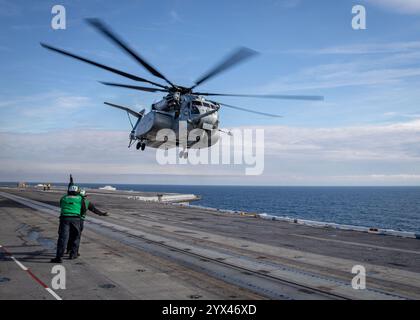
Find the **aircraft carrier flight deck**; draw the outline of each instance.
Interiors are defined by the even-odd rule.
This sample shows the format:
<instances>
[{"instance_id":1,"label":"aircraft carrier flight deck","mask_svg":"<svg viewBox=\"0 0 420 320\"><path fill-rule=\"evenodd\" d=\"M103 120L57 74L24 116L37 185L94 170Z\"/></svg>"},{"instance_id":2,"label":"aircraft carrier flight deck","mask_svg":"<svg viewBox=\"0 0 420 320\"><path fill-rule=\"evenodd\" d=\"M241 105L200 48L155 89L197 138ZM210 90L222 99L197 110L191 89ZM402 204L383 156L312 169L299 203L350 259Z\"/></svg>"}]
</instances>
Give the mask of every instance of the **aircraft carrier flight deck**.
<instances>
[{"instance_id":1,"label":"aircraft carrier flight deck","mask_svg":"<svg viewBox=\"0 0 420 320\"><path fill-rule=\"evenodd\" d=\"M83 299L280 299L420 299L420 241L416 239L354 231L300 225L292 222L260 219L251 214L233 214L173 203L178 198L160 194L157 201L145 201L151 194L136 194L120 191L88 190L89 198L100 208L109 212L110 216L102 217L89 212L80 247L80 257L75 260L63 260L66 273L66 290L53 290L51 284L54 275L51 271L57 238L59 203L63 190L44 191L33 188L0 188L0 299ZM356 266L363 266L366 271L366 289L356 289L351 285L355 275L351 270ZM193 200L193 195L179 197L179 202Z\"/></svg>"}]
</instances>

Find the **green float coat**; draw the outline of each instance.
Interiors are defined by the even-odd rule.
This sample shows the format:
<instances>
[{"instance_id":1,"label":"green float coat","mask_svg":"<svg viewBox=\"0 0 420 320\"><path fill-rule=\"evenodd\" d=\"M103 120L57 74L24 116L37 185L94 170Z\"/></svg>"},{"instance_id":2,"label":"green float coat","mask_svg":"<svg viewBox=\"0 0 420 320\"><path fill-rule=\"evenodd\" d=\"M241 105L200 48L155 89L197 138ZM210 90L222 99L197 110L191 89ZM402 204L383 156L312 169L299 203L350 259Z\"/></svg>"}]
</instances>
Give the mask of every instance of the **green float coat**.
<instances>
[{"instance_id":1,"label":"green float coat","mask_svg":"<svg viewBox=\"0 0 420 320\"><path fill-rule=\"evenodd\" d=\"M68 217L80 217L81 215L82 203L83 198L79 195L73 196L66 195L61 198L60 202L61 212L61 216Z\"/></svg>"}]
</instances>

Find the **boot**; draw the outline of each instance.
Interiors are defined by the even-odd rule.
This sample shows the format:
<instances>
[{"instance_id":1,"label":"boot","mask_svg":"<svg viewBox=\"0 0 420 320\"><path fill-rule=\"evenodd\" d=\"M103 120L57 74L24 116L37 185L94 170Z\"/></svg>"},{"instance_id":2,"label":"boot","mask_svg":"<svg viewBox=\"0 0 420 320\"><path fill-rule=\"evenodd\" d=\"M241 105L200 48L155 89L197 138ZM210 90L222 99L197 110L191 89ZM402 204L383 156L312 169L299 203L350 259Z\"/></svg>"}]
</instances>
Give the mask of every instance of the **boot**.
<instances>
[{"instance_id":1,"label":"boot","mask_svg":"<svg viewBox=\"0 0 420 320\"><path fill-rule=\"evenodd\" d=\"M56 257L52 259L49 261L52 263L62 263L62 259L60 257Z\"/></svg>"}]
</instances>

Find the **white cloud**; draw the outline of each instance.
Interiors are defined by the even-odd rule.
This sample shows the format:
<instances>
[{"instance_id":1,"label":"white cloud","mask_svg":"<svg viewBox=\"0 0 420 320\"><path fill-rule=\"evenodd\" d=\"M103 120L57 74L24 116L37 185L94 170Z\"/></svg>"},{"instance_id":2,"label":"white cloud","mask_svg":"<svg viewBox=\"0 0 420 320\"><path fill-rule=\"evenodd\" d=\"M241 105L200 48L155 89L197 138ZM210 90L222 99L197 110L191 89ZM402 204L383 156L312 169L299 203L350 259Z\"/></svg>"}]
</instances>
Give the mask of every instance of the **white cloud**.
<instances>
[{"instance_id":1,"label":"white cloud","mask_svg":"<svg viewBox=\"0 0 420 320\"><path fill-rule=\"evenodd\" d=\"M280 7L288 9L292 8L296 8L297 7L301 4L301 0L276 0L275 3L276 6L280 6Z\"/></svg>"},{"instance_id":2,"label":"white cloud","mask_svg":"<svg viewBox=\"0 0 420 320\"><path fill-rule=\"evenodd\" d=\"M161 166L157 164L154 150L148 148L144 153L127 147L128 140L126 131L82 130L78 131L66 130L54 132L31 134L29 142L26 134L0 133L0 180L29 180L31 176L43 177L39 180L48 180L58 176L65 178L70 171L82 178L86 182L103 181L112 177L113 181L122 182L152 183L177 180L180 184L187 179L189 183L240 183L306 185L367 184L420 184L420 119L406 122L378 125L355 126L340 128L306 128L283 126L265 127L265 171L262 176L251 178L244 175L243 167L215 165L202 166L182 165ZM141 175L147 176L147 180L134 180Z\"/></svg>"},{"instance_id":3,"label":"white cloud","mask_svg":"<svg viewBox=\"0 0 420 320\"><path fill-rule=\"evenodd\" d=\"M266 127L265 131L267 151L266 152L271 155L277 155L281 158L297 159L299 158L334 161L350 162L353 161L397 161L401 162L408 161L420 161L420 120L412 120L414 121L381 125L375 125L355 126L339 128L314 128L282 127Z\"/></svg>"},{"instance_id":4,"label":"white cloud","mask_svg":"<svg viewBox=\"0 0 420 320\"><path fill-rule=\"evenodd\" d=\"M182 20L180 16L177 11L173 10L172 9L169 13L172 20L172 22L182 22Z\"/></svg>"},{"instance_id":5,"label":"white cloud","mask_svg":"<svg viewBox=\"0 0 420 320\"><path fill-rule=\"evenodd\" d=\"M45 108L46 103L50 106L59 109L65 108L68 109L78 108L87 105L91 103L90 98L82 96L74 96L66 93L55 91L50 92L42 93L26 96L17 97L12 99L3 99L0 103L0 107L8 108L13 107L18 107L20 108L29 106L33 109L40 107Z\"/></svg>"},{"instance_id":6,"label":"white cloud","mask_svg":"<svg viewBox=\"0 0 420 320\"><path fill-rule=\"evenodd\" d=\"M373 4L395 12L406 14L420 14L420 1L418 0L367 0L368 2Z\"/></svg>"},{"instance_id":7,"label":"white cloud","mask_svg":"<svg viewBox=\"0 0 420 320\"><path fill-rule=\"evenodd\" d=\"M259 88L260 92L282 92L290 90L305 90L326 89L355 86L362 87L384 85L394 85L406 80L420 76L420 68L415 67L399 68L385 68L387 67L374 68L375 62L370 63L366 62L356 62L352 63L335 63L320 65L302 70L291 76L285 76L277 79Z\"/></svg>"},{"instance_id":8,"label":"white cloud","mask_svg":"<svg viewBox=\"0 0 420 320\"><path fill-rule=\"evenodd\" d=\"M157 163L155 149L148 149L144 152L138 151L134 148L128 149L128 131L92 130L65 130L30 134L30 143L28 143L28 134L14 133L0 133L0 176L6 172L43 172L47 174L56 174L62 172L73 172L83 174L93 174L97 176L112 174L150 174L159 175L175 173L179 175L186 174L192 175L203 173L186 166L168 165L163 167ZM214 168L213 172L226 171L227 168Z\"/></svg>"},{"instance_id":9,"label":"white cloud","mask_svg":"<svg viewBox=\"0 0 420 320\"><path fill-rule=\"evenodd\" d=\"M355 44L344 46L336 46L317 49L291 51L283 53L298 53L308 55L333 55L335 59L330 62L316 65L312 67L307 67L291 75L286 75L272 81L266 85L260 88L260 92L280 92L288 90L303 90L336 88L354 86L363 86L394 85L420 76L420 68L417 66L420 61L420 42L416 41L409 42L400 42L385 44ZM356 59L353 55L357 55Z\"/></svg>"},{"instance_id":10,"label":"white cloud","mask_svg":"<svg viewBox=\"0 0 420 320\"><path fill-rule=\"evenodd\" d=\"M22 108L21 114L30 117L34 117L47 116L53 113L56 115L61 115L61 114L74 111L82 107L90 106L92 103L90 98L82 96L60 96L58 97L54 97L50 99L48 104L41 106L32 106L29 108Z\"/></svg>"},{"instance_id":11,"label":"white cloud","mask_svg":"<svg viewBox=\"0 0 420 320\"><path fill-rule=\"evenodd\" d=\"M393 180L397 179L410 180L420 180L420 175L418 174L397 174L393 175L372 175L368 176L371 177L373 179L378 179L382 180L383 179ZM354 176L349 176L354 179L356 177Z\"/></svg>"},{"instance_id":12,"label":"white cloud","mask_svg":"<svg viewBox=\"0 0 420 320\"><path fill-rule=\"evenodd\" d=\"M390 112L385 112L383 115L386 117L390 117L394 118L398 117L403 118L415 119L419 119L420 117L420 113L404 113L392 111Z\"/></svg>"},{"instance_id":13,"label":"white cloud","mask_svg":"<svg viewBox=\"0 0 420 320\"><path fill-rule=\"evenodd\" d=\"M77 113L80 109L97 105L88 97L84 96L72 95L68 93L56 91L53 91L26 96L14 97L0 100L0 131L20 132L25 131L38 131L61 126L68 126L69 120L62 124L63 120L68 120L68 115ZM80 120L73 120L72 126L81 126L86 125L86 120L83 124Z\"/></svg>"},{"instance_id":14,"label":"white cloud","mask_svg":"<svg viewBox=\"0 0 420 320\"><path fill-rule=\"evenodd\" d=\"M315 54L328 54L332 55L335 54L339 55L344 54L372 54L395 53L399 53L416 50L416 51L420 50L420 41L405 41L407 42L375 43L359 43L346 45L326 47L325 48L306 50L294 50L284 51L285 53L289 52L290 53Z\"/></svg>"}]
</instances>

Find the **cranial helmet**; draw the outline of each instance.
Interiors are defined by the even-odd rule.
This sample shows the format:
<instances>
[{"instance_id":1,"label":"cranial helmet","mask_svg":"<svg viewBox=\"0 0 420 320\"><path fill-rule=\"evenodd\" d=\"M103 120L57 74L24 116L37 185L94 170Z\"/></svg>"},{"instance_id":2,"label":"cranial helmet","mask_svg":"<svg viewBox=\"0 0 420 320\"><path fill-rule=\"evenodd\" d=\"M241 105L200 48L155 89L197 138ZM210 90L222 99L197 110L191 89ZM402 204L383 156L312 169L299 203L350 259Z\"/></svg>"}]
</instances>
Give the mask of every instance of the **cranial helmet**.
<instances>
[{"instance_id":1,"label":"cranial helmet","mask_svg":"<svg viewBox=\"0 0 420 320\"><path fill-rule=\"evenodd\" d=\"M68 192L71 192L78 193L80 189L79 188L79 187L75 185L71 185L68 190Z\"/></svg>"},{"instance_id":2,"label":"cranial helmet","mask_svg":"<svg viewBox=\"0 0 420 320\"><path fill-rule=\"evenodd\" d=\"M86 190L85 189L81 189L79 194L84 197L86 196Z\"/></svg>"}]
</instances>

